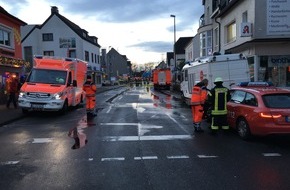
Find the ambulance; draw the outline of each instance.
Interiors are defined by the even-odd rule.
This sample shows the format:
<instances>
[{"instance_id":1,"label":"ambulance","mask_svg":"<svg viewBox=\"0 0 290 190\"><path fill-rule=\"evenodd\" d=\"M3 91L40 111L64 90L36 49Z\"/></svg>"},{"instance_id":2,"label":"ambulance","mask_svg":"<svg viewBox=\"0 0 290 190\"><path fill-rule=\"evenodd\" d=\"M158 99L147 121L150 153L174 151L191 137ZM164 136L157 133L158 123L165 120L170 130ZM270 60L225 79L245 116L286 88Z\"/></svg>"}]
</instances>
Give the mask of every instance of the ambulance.
<instances>
[{"instance_id":1,"label":"ambulance","mask_svg":"<svg viewBox=\"0 0 290 190\"><path fill-rule=\"evenodd\" d=\"M171 72L170 68L156 68L158 69L154 69L152 73L153 77L153 81L154 89L156 90L161 89L165 89L169 90L171 85Z\"/></svg>"},{"instance_id":2,"label":"ambulance","mask_svg":"<svg viewBox=\"0 0 290 190\"><path fill-rule=\"evenodd\" d=\"M250 81L250 77L249 68L248 62L246 58L243 54L227 54L223 55L215 55L197 59L195 61L185 65L182 70L182 75L181 90L185 103L189 104L191 97L192 93L192 89L194 85L206 78L209 82L207 88L211 90L214 86L214 81L216 77L221 77L223 80L223 85L230 89L231 85L236 84L240 82Z\"/></svg>"},{"instance_id":3,"label":"ambulance","mask_svg":"<svg viewBox=\"0 0 290 190\"><path fill-rule=\"evenodd\" d=\"M67 111L69 107L73 107L77 106L83 102L85 97L85 93L82 88L86 78L87 68L87 62L78 59L72 58L63 58L40 56L34 56L34 64L32 69L25 82L21 87L18 99L18 104L24 114L32 110L35 111L58 111L63 114Z\"/></svg>"}]
</instances>

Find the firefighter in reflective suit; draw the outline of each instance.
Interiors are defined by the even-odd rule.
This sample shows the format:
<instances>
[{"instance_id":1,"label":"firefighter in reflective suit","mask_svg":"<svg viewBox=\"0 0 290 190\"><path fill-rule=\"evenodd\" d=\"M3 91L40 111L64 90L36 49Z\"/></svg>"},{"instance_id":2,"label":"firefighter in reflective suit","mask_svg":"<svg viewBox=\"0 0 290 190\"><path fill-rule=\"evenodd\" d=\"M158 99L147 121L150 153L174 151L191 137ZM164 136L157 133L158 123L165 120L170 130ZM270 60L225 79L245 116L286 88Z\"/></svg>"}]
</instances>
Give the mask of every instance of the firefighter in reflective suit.
<instances>
[{"instance_id":1,"label":"firefighter in reflective suit","mask_svg":"<svg viewBox=\"0 0 290 190\"><path fill-rule=\"evenodd\" d=\"M95 111L96 99L96 90L97 90L96 86L92 81L91 76L87 76L87 79L83 86L83 89L86 93L86 106L87 114L90 115L94 116L96 115Z\"/></svg>"},{"instance_id":2,"label":"firefighter in reflective suit","mask_svg":"<svg viewBox=\"0 0 290 190\"><path fill-rule=\"evenodd\" d=\"M202 82L199 82L193 87L192 92L191 100L192 116L194 128L195 133L196 132L203 132L203 130L201 127L201 123L204 111L203 110L204 103L206 99L207 95L207 93L206 89L202 88L206 85Z\"/></svg>"},{"instance_id":3,"label":"firefighter in reflective suit","mask_svg":"<svg viewBox=\"0 0 290 190\"><path fill-rule=\"evenodd\" d=\"M212 109L211 113L212 115L211 130L214 135L219 128L220 127L225 130L229 130L229 126L227 120L227 109L226 105L229 100L230 100L230 96L229 89L223 86L223 80L221 77L217 77L214 82L215 86L212 90L211 88L211 101Z\"/></svg>"}]
</instances>

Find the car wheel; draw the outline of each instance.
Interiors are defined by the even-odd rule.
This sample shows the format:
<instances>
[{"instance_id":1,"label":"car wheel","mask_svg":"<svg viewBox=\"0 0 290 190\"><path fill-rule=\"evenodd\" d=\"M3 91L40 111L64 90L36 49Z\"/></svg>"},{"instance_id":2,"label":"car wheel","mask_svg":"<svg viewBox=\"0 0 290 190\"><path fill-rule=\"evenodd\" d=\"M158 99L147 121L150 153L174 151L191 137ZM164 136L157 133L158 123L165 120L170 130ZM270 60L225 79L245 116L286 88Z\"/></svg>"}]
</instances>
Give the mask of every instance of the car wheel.
<instances>
[{"instance_id":1,"label":"car wheel","mask_svg":"<svg viewBox=\"0 0 290 190\"><path fill-rule=\"evenodd\" d=\"M238 134L243 140L248 140L251 136L251 134L249 126L246 120L242 118L240 119L239 119L237 123L237 128L236 126Z\"/></svg>"},{"instance_id":2,"label":"car wheel","mask_svg":"<svg viewBox=\"0 0 290 190\"><path fill-rule=\"evenodd\" d=\"M28 114L29 112L29 110L27 109L22 109L22 113L24 114Z\"/></svg>"}]
</instances>

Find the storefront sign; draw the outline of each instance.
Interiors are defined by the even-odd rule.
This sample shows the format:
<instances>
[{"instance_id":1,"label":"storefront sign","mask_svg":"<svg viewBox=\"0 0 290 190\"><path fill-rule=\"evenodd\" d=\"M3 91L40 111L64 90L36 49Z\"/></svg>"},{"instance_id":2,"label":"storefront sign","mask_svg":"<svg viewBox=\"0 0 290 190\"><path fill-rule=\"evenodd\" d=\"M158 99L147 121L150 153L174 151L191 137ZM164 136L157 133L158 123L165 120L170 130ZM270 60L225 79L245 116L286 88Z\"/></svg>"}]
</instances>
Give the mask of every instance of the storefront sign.
<instances>
[{"instance_id":1,"label":"storefront sign","mask_svg":"<svg viewBox=\"0 0 290 190\"><path fill-rule=\"evenodd\" d=\"M288 0L267 0L267 16L266 14L267 22L267 34L270 35L290 35L290 22L289 24L290 16L290 1Z\"/></svg>"},{"instance_id":2,"label":"storefront sign","mask_svg":"<svg viewBox=\"0 0 290 190\"><path fill-rule=\"evenodd\" d=\"M241 32L240 30L241 37L247 37L252 36L252 24L250 23L241 23Z\"/></svg>"}]
</instances>

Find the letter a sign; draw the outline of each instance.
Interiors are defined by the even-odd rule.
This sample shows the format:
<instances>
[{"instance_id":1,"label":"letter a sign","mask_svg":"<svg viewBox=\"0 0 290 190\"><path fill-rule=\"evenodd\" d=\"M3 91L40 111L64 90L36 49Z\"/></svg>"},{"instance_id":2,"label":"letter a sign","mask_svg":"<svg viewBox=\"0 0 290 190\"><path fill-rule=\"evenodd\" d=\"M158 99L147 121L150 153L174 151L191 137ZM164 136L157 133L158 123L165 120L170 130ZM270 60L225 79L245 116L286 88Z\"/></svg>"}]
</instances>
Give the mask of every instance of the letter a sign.
<instances>
[{"instance_id":1,"label":"letter a sign","mask_svg":"<svg viewBox=\"0 0 290 190\"><path fill-rule=\"evenodd\" d=\"M247 37L252 36L252 24L250 23L241 23L241 29L240 34L241 32L241 37Z\"/></svg>"}]
</instances>

